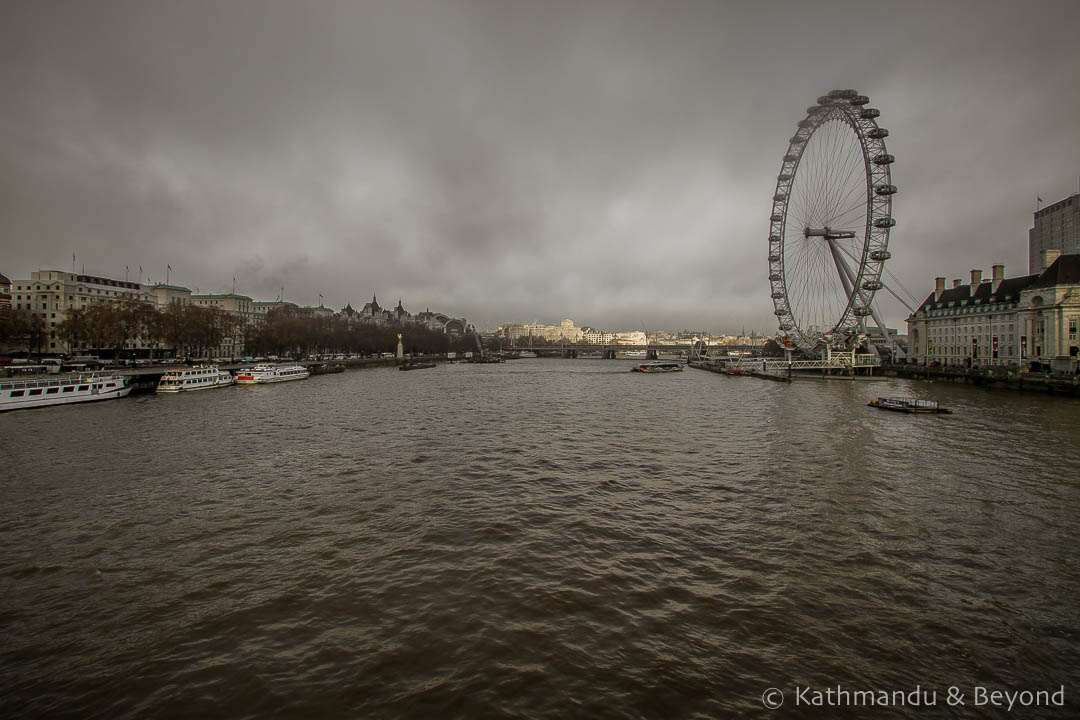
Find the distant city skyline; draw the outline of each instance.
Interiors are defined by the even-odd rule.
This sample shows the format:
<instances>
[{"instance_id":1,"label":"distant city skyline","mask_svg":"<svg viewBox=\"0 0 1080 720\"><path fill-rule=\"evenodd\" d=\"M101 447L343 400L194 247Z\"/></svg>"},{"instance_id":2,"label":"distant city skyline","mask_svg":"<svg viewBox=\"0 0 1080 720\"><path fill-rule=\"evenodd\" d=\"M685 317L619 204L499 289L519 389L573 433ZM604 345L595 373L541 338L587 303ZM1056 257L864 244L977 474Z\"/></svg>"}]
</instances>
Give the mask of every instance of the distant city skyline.
<instances>
[{"instance_id":1,"label":"distant city skyline","mask_svg":"<svg viewBox=\"0 0 1080 720\"><path fill-rule=\"evenodd\" d=\"M290 304L305 308L327 308L338 312L350 306L359 313L370 301L354 303L350 300L340 303L332 303L319 294L315 302L306 302L288 297L288 293L277 292L272 299L245 292L241 284L214 292L206 292L196 283L185 283L172 277L168 282L154 280L151 275L146 275L143 282L127 273L122 277L91 273L84 265L78 265L77 270L80 274L140 284L144 289L171 287L184 289L199 297L226 296L234 295L249 298L262 305ZM649 333L657 332L676 333L686 331L703 332L715 335L775 335L775 329L763 328L752 328L748 331L743 327L738 329L722 327L704 328L691 328L687 326L650 329ZM557 322L544 322L545 318L534 317L529 321L504 319L489 327L477 327L480 332L490 333L510 324L556 326ZM32 274L49 270L67 273L72 268L42 267L30 271L13 273L13 281L28 282ZM391 302L417 309L415 313L422 307L430 311L431 303L410 303L400 296ZM639 327L620 327L614 328L588 323L583 326L618 332L643 330ZM370 293L373 301L379 296L376 292Z\"/></svg>"},{"instance_id":2,"label":"distant city skyline","mask_svg":"<svg viewBox=\"0 0 1080 720\"><path fill-rule=\"evenodd\" d=\"M888 272L918 297L931 292L935 276L961 277L1000 262L1009 276L1025 271L1036 198L1051 204L1080 189L1080 144L1075 142L1080 58L1070 22L1076 6L1068 2L914 2L895 7L849 3L586 2L562 5L473 1L432 4L215 2L66 4L46 1L9 7L0 34L6 112L0 118L0 228L5 242L0 271L14 279L40 269L70 270L72 252L88 274L122 279L141 265L148 279L186 283L207 294L236 291L263 299L286 298L303 305L358 306L372 294L444 309L490 330L511 318L555 322L570 317L603 328L749 328L775 333L766 261L770 200L788 138L815 98L835 88L856 88L880 108L897 187ZM900 329L908 311L886 293L877 294L885 321Z\"/></svg>"}]
</instances>

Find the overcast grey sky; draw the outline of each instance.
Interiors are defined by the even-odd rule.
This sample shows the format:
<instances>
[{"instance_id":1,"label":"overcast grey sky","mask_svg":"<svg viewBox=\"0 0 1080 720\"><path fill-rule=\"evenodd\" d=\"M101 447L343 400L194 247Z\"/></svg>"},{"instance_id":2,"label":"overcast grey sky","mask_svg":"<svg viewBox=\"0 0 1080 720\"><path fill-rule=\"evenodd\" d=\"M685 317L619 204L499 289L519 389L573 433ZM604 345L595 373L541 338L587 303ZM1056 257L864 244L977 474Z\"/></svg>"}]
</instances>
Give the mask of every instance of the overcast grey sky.
<instances>
[{"instance_id":1,"label":"overcast grey sky","mask_svg":"<svg viewBox=\"0 0 1080 720\"><path fill-rule=\"evenodd\" d=\"M920 297L931 291L935 274L966 278L970 269L1004 261L1008 275L1026 274L1026 244L1036 195L1052 202L1080 189L1080 19L1076 2L552 2L544 0L327 2L212 1L61 2L8 0L0 28L0 272L21 279L37 268L70 268L72 251L89 273L123 278L125 266L161 282L170 263L173 282L212 293L236 289L261 300L284 295L298 304L360 305L376 291L383 303L463 315L485 330L507 321L556 323L565 317L604 328L775 329L765 262L771 197L787 142L807 106L832 88L856 88L881 110L897 187L889 270ZM901 327L906 310L882 297L886 320Z\"/></svg>"}]
</instances>

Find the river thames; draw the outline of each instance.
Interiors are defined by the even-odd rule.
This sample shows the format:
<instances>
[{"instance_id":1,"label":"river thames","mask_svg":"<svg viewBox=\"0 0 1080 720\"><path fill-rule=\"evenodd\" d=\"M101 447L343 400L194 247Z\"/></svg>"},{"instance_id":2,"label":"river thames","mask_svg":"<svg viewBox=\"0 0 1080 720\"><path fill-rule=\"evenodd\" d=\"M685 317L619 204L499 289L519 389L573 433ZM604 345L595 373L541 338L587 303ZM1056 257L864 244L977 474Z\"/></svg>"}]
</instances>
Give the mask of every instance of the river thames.
<instances>
[{"instance_id":1,"label":"river thames","mask_svg":"<svg viewBox=\"0 0 1080 720\"><path fill-rule=\"evenodd\" d=\"M775 383L695 371L652 376L630 373L628 360L523 360L501 365L443 365L423 372L353 371L298 382L15 412L0 416L3 471L0 480L0 716L17 717L725 718L730 717L1004 717L1005 708L976 704L976 690L1063 692L1064 705L1015 706L1015 717L1077 717L1080 686L1080 401L900 380ZM805 691L834 689L936 692L936 705L843 709L807 706ZM938 399L954 416L911 416L865 407L871 397L899 394ZM784 695L783 707L767 711L762 697L772 687ZM964 705L946 703L950 686L964 693Z\"/></svg>"}]
</instances>

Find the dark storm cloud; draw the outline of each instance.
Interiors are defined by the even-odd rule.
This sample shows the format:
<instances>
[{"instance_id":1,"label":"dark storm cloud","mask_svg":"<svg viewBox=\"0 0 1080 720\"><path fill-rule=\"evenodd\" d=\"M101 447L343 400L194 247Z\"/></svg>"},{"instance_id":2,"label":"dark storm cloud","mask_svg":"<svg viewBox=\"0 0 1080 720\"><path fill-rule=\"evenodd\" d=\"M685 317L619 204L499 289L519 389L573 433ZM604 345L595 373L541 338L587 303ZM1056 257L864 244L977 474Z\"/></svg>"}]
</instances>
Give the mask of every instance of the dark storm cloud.
<instances>
[{"instance_id":1,"label":"dark storm cloud","mask_svg":"<svg viewBox=\"0 0 1080 720\"><path fill-rule=\"evenodd\" d=\"M1080 146L1075 140L1078 60L1071 3L906 3L890 11L867 3L441 2L349 3L234 2L10 3L0 37L0 223L3 273L21 278L39 267L67 267L74 250L90 272L119 276L127 265L160 281L169 262L175 281L209 292L237 288L265 300L281 294L299 303L360 304L374 291L415 311L427 306L467 316L485 328L506 321L576 322L614 328L773 328L764 257L770 198L787 138L808 104L833 87L856 87L881 108L898 187L891 272L921 297L940 273L954 278L1003 260L1011 275L1026 271L1026 237L1036 192L1048 201L1077 190ZM898 303L882 301L889 321L899 323L906 314Z\"/></svg>"}]
</instances>

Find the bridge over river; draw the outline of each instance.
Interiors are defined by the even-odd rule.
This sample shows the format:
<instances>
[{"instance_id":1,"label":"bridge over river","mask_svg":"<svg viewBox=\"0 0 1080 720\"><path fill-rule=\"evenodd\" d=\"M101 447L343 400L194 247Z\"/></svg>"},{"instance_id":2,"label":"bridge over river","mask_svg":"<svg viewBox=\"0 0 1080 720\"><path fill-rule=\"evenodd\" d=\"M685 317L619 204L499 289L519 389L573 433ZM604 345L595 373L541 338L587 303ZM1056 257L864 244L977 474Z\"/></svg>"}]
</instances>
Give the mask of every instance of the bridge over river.
<instances>
[{"instance_id":1,"label":"bridge over river","mask_svg":"<svg viewBox=\"0 0 1080 720\"><path fill-rule=\"evenodd\" d=\"M692 351L694 346L685 344L668 343L631 345L573 343L555 344L534 344L528 343L524 345L514 345L505 352L530 351L542 356L578 357L584 355L598 355L607 359L614 359L621 353L633 352L638 353L644 352L649 359L656 359L660 354L687 355ZM711 345L706 348L712 354L747 353L759 348L743 345Z\"/></svg>"}]
</instances>

